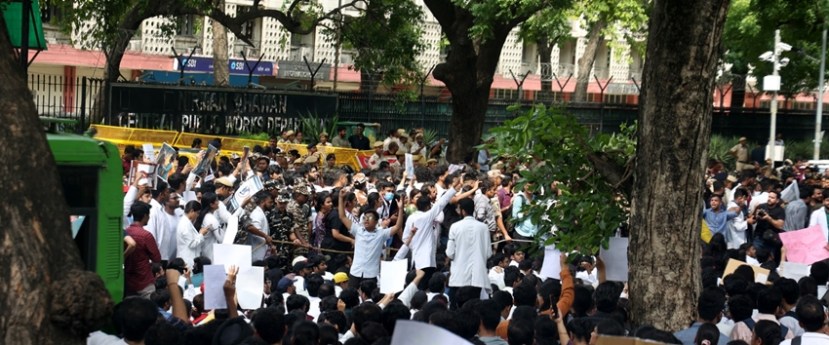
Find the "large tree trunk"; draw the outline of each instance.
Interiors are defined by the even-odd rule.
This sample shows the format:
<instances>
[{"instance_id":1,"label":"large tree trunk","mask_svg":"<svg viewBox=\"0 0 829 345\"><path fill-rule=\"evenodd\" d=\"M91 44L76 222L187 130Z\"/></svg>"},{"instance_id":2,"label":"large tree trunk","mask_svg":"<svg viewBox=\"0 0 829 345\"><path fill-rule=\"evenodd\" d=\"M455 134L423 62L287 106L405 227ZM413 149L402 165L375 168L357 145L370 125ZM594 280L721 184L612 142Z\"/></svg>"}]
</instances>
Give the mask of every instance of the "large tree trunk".
<instances>
[{"instance_id":1,"label":"large tree trunk","mask_svg":"<svg viewBox=\"0 0 829 345\"><path fill-rule=\"evenodd\" d=\"M631 312L634 323L638 325L649 324L661 329L674 331L687 327L695 318L696 299L700 291L700 210L704 170L711 128L712 98L721 38L729 0L699 0L679 2L664 0L655 0L650 19L647 52L640 98L639 125L631 214L631 234L629 252Z\"/></svg>"},{"instance_id":2,"label":"large tree trunk","mask_svg":"<svg viewBox=\"0 0 829 345\"><path fill-rule=\"evenodd\" d=\"M602 18L592 25L588 34L588 40L583 53L581 57L578 61L578 71L573 98L573 102L583 102L587 101L587 91L592 69L595 61L599 46L604 40L602 33L606 25L606 21Z\"/></svg>"},{"instance_id":3,"label":"large tree trunk","mask_svg":"<svg viewBox=\"0 0 829 345\"><path fill-rule=\"evenodd\" d=\"M229 72L228 49L228 39L226 30L224 26L216 20L212 20L213 44L214 77L214 85L219 86L227 86L229 83ZM222 0L217 0L217 7L224 9L226 3Z\"/></svg>"},{"instance_id":4,"label":"large tree trunk","mask_svg":"<svg viewBox=\"0 0 829 345\"><path fill-rule=\"evenodd\" d=\"M747 66L737 66L733 66L731 71L733 76L732 80L731 105L731 110L732 114L742 112L743 105L745 101L746 83L746 78L749 71L748 70Z\"/></svg>"},{"instance_id":5,"label":"large tree trunk","mask_svg":"<svg viewBox=\"0 0 829 345\"><path fill-rule=\"evenodd\" d=\"M538 48L539 61L542 66L548 66L549 70L548 73L552 72L551 56L554 43L550 41L549 37L544 36L536 39L536 44ZM545 76L541 80L541 88L540 92L541 100L545 102L552 100L552 76Z\"/></svg>"},{"instance_id":6,"label":"large tree trunk","mask_svg":"<svg viewBox=\"0 0 829 345\"><path fill-rule=\"evenodd\" d=\"M464 158L475 152L475 146L480 144L492 82L502 48L510 30L527 18L518 18L508 23L493 23L489 37L481 42L471 39L470 30L474 24L474 16L468 11L443 0L425 0L424 2L432 13L436 15L443 31L450 43L449 52L445 62L437 65L433 73L434 78L443 82L452 94L452 102L453 112L450 124L449 143L447 161L454 163L463 162Z\"/></svg>"},{"instance_id":7,"label":"large tree trunk","mask_svg":"<svg viewBox=\"0 0 829 345\"><path fill-rule=\"evenodd\" d=\"M4 82L0 84L0 120L4 125L0 127L0 160L7 163L0 165L0 183L6 187L0 198L0 224L0 239L0 308L3 314L0 324L0 344L84 344L88 333L107 318L113 306L102 281L94 273L83 271L77 247L71 237L68 208L64 201L54 159L49 149L31 96L9 42L4 19L0 16L0 75L4 75Z\"/></svg>"}]
</instances>

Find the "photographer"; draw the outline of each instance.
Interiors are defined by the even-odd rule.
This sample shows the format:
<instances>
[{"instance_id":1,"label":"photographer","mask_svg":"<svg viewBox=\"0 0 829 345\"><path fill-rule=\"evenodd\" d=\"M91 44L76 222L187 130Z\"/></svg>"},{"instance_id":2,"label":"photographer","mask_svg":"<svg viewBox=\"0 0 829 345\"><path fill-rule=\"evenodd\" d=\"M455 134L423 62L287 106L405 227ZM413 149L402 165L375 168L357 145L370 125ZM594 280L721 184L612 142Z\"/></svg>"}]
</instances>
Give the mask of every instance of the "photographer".
<instances>
[{"instance_id":1,"label":"photographer","mask_svg":"<svg viewBox=\"0 0 829 345\"><path fill-rule=\"evenodd\" d=\"M763 248L768 249L774 253L775 260L779 260L780 255L779 250L782 245L779 238L778 233L782 231L786 217L785 210L781 207L779 199L779 192L775 191L769 191L767 203L759 205L749 217L748 224L755 224L754 239L754 246L757 248Z\"/></svg>"}]
</instances>

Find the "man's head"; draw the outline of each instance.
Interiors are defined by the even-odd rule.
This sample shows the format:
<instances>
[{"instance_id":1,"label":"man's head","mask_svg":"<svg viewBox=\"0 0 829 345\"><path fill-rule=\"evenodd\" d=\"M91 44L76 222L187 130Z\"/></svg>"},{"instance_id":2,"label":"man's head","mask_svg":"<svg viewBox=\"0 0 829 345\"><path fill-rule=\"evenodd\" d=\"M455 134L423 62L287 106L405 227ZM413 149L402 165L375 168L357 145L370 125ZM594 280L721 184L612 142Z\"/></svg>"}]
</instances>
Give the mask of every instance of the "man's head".
<instances>
[{"instance_id":1,"label":"man's head","mask_svg":"<svg viewBox=\"0 0 829 345\"><path fill-rule=\"evenodd\" d=\"M818 332L823 328L826 317L823 307L819 300L813 296L804 296L799 301L796 307L796 314L800 325L808 332Z\"/></svg>"},{"instance_id":2,"label":"man's head","mask_svg":"<svg viewBox=\"0 0 829 345\"><path fill-rule=\"evenodd\" d=\"M362 136L364 131L364 126L362 125L357 125L354 129L354 134L360 136Z\"/></svg>"},{"instance_id":3,"label":"man's head","mask_svg":"<svg viewBox=\"0 0 829 345\"><path fill-rule=\"evenodd\" d=\"M377 228L376 227L378 223L379 219L379 216L377 212L373 210L369 210L364 213L363 218L363 226L364 226L366 230L372 231Z\"/></svg>"},{"instance_id":4,"label":"man's head","mask_svg":"<svg viewBox=\"0 0 829 345\"><path fill-rule=\"evenodd\" d=\"M718 210L721 208L722 204L722 200L720 196L718 195L712 195L709 200L710 206L712 210Z\"/></svg>"},{"instance_id":5,"label":"man's head","mask_svg":"<svg viewBox=\"0 0 829 345\"><path fill-rule=\"evenodd\" d=\"M131 207L130 206L130 211L129 215L133 217L133 221L141 224L146 225L149 220L149 215L151 206L149 204L139 201L135 201Z\"/></svg>"},{"instance_id":6,"label":"man's head","mask_svg":"<svg viewBox=\"0 0 829 345\"><path fill-rule=\"evenodd\" d=\"M775 191L769 191L768 194L768 198L767 203L769 207L773 207L777 205L779 201L779 193Z\"/></svg>"},{"instance_id":7,"label":"man's head","mask_svg":"<svg viewBox=\"0 0 829 345\"><path fill-rule=\"evenodd\" d=\"M253 316L252 323L257 335L270 345L281 341L286 331L286 325L284 315L275 308L263 308L256 311Z\"/></svg>"},{"instance_id":8,"label":"man's head","mask_svg":"<svg viewBox=\"0 0 829 345\"><path fill-rule=\"evenodd\" d=\"M338 127L337 132L338 130L338 136L342 138L344 138L346 134L346 129L343 127Z\"/></svg>"},{"instance_id":9,"label":"man's head","mask_svg":"<svg viewBox=\"0 0 829 345\"><path fill-rule=\"evenodd\" d=\"M757 297L757 309L759 313L768 314L775 314L780 307L782 302L782 296L781 291L774 287L764 287L758 292Z\"/></svg>"},{"instance_id":10,"label":"man's head","mask_svg":"<svg viewBox=\"0 0 829 345\"><path fill-rule=\"evenodd\" d=\"M458 201L458 207L459 213L462 217L473 216L474 214L474 207L475 209L474 201L468 198L465 198Z\"/></svg>"},{"instance_id":11,"label":"man's head","mask_svg":"<svg viewBox=\"0 0 829 345\"><path fill-rule=\"evenodd\" d=\"M115 307L113 315L113 322L117 331L124 336L125 341L139 342L143 341L147 330L157 321L159 314L158 309L154 303L148 299L136 297L130 297L125 299Z\"/></svg>"},{"instance_id":12,"label":"man's head","mask_svg":"<svg viewBox=\"0 0 829 345\"><path fill-rule=\"evenodd\" d=\"M722 290L713 288L707 288L699 295L697 310L699 318L705 322L718 323L722 315L722 311L726 301L726 297Z\"/></svg>"}]
</instances>

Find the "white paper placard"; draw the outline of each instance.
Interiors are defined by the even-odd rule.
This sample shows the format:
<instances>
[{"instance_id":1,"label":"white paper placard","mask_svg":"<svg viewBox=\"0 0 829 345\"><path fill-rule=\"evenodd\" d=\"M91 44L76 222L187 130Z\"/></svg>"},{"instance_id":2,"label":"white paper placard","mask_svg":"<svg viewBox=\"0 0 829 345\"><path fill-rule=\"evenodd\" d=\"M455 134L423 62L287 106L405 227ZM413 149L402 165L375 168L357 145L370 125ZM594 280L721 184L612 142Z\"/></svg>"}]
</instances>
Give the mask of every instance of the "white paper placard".
<instances>
[{"instance_id":1,"label":"white paper placard","mask_svg":"<svg viewBox=\"0 0 829 345\"><path fill-rule=\"evenodd\" d=\"M380 270L380 292L383 294L394 293L402 291L405 286L405 280L407 273L407 260L399 260L397 261L381 261Z\"/></svg>"},{"instance_id":2,"label":"white paper placard","mask_svg":"<svg viewBox=\"0 0 829 345\"><path fill-rule=\"evenodd\" d=\"M233 198L238 205L243 205L245 200L251 197L265 187L259 177L252 177L243 182L235 193L234 192Z\"/></svg>"},{"instance_id":3,"label":"white paper placard","mask_svg":"<svg viewBox=\"0 0 829 345\"><path fill-rule=\"evenodd\" d=\"M540 277L543 279L551 278L556 279L560 279L561 270L560 257L561 252L555 248L553 244L545 246L545 253L543 262L542 267L540 273Z\"/></svg>"},{"instance_id":4,"label":"white paper placard","mask_svg":"<svg viewBox=\"0 0 829 345\"><path fill-rule=\"evenodd\" d=\"M391 342L391 345L421 345L425 344L434 345L472 345L468 341L443 328L429 324L421 322L406 320L397 320Z\"/></svg>"},{"instance_id":5,"label":"white paper placard","mask_svg":"<svg viewBox=\"0 0 829 345\"><path fill-rule=\"evenodd\" d=\"M236 282L236 293L238 302L242 309L249 310L257 309L261 306L264 290L264 267L259 267L251 266L249 267L243 267L239 269Z\"/></svg>"},{"instance_id":6,"label":"white paper placard","mask_svg":"<svg viewBox=\"0 0 829 345\"><path fill-rule=\"evenodd\" d=\"M204 268L204 282L205 286L204 295L204 306L206 310L219 309L223 309L227 308L223 287L227 274L224 265L206 265Z\"/></svg>"},{"instance_id":7,"label":"white paper placard","mask_svg":"<svg viewBox=\"0 0 829 345\"><path fill-rule=\"evenodd\" d=\"M239 226L238 218L236 215L232 215L228 219L227 227L225 233L222 244L232 245L236 237L239 230L238 226Z\"/></svg>"},{"instance_id":8,"label":"white paper placard","mask_svg":"<svg viewBox=\"0 0 829 345\"><path fill-rule=\"evenodd\" d=\"M251 247L247 245L219 244L213 244L214 256L213 264L218 265L235 265L239 267L248 267L252 266L252 254Z\"/></svg>"},{"instance_id":9,"label":"white paper placard","mask_svg":"<svg viewBox=\"0 0 829 345\"><path fill-rule=\"evenodd\" d=\"M405 169L407 173L407 175L409 179L414 178L414 172L413 155L409 153L405 153Z\"/></svg>"},{"instance_id":10,"label":"white paper placard","mask_svg":"<svg viewBox=\"0 0 829 345\"><path fill-rule=\"evenodd\" d=\"M611 237L609 243L609 248L606 250L602 248L599 255L604 263L606 278L609 281L627 282L628 278L628 260L627 253L629 242L629 238Z\"/></svg>"},{"instance_id":11,"label":"white paper placard","mask_svg":"<svg viewBox=\"0 0 829 345\"><path fill-rule=\"evenodd\" d=\"M156 160L155 155L154 148L152 143L144 143L142 146L142 151L143 149L144 153L145 160L151 161L151 162Z\"/></svg>"},{"instance_id":12,"label":"white paper placard","mask_svg":"<svg viewBox=\"0 0 829 345\"><path fill-rule=\"evenodd\" d=\"M798 281L802 278L810 275L810 265L806 265L806 264L783 261L778 269L780 276Z\"/></svg>"}]
</instances>

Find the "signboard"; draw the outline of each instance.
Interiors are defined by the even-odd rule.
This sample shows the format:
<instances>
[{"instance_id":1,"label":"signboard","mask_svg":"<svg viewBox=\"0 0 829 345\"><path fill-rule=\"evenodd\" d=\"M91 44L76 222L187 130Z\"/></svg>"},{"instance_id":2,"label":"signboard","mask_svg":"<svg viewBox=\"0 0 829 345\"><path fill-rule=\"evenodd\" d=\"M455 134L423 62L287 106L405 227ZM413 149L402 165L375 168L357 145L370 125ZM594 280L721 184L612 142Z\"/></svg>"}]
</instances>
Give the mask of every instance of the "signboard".
<instances>
[{"instance_id":1,"label":"signboard","mask_svg":"<svg viewBox=\"0 0 829 345\"><path fill-rule=\"evenodd\" d=\"M327 81L330 77L332 65L328 63L323 63L321 67L319 62L309 62L311 69L310 72L307 64L303 61L291 61L283 60L278 62L278 70L276 76L280 78L290 79L311 80L311 72L315 70L319 67L319 71L316 73L315 80L318 81Z\"/></svg>"},{"instance_id":2,"label":"signboard","mask_svg":"<svg viewBox=\"0 0 829 345\"><path fill-rule=\"evenodd\" d=\"M273 62L262 60L257 66L256 59L249 59L246 64L245 60L229 59L229 74L237 74L248 75L253 67L253 74L257 75L272 76L274 72L274 66ZM192 57L189 59L185 56L180 57L181 63L179 63L179 59L174 59L174 64L173 68L176 70L181 70L181 66L184 66L186 72L196 72L213 73L214 69L213 59L208 57Z\"/></svg>"},{"instance_id":3,"label":"signboard","mask_svg":"<svg viewBox=\"0 0 829 345\"><path fill-rule=\"evenodd\" d=\"M168 128L181 131L227 135L235 135L242 132L257 133L263 132L274 133L286 128L294 129L300 127L301 115L315 114L323 119L336 113L337 101L336 95L253 89L208 88L185 86L155 85L141 85L122 83L113 83L110 114L131 113L139 115L141 126L148 128Z\"/></svg>"}]
</instances>

